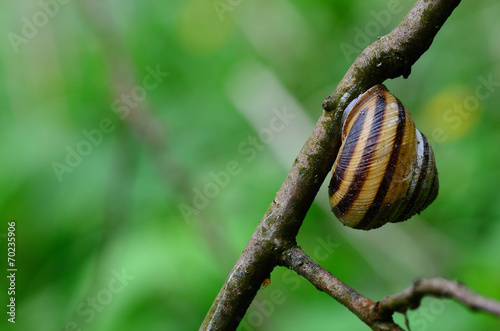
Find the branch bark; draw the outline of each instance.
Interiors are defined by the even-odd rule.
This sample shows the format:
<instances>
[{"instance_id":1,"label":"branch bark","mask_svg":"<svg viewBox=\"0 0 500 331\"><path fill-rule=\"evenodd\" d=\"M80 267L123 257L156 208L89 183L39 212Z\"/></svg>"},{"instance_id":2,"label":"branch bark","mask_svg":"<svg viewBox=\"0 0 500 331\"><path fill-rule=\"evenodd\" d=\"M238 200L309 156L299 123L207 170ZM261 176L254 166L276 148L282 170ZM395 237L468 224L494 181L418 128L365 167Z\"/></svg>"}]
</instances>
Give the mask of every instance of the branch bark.
<instances>
[{"instance_id":1,"label":"branch bark","mask_svg":"<svg viewBox=\"0 0 500 331\"><path fill-rule=\"evenodd\" d=\"M404 330L392 320L392 315L396 312L404 314L409 310L417 309L420 305L422 298L426 296L432 296L440 298L451 298L474 310L484 311L500 317L500 302L486 298L470 290L460 283L442 278L424 279L417 280L411 287L400 293L389 296L378 302L373 301L359 293L333 275L314 261L298 247L292 247L282 254L279 264L293 270L298 274L306 279L319 290L326 293L346 307L373 330L380 331L384 330L399 331Z\"/></svg>"},{"instance_id":2,"label":"branch bark","mask_svg":"<svg viewBox=\"0 0 500 331\"><path fill-rule=\"evenodd\" d=\"M285 252L296 247L296 237L303 220L327 174L331 169L340 145L340 121L344 107L362 91L389 78L409 75L413 64L428 49L441 26L461 0L419 0L402 21L391 33L381 38L366 48L354 62L331 96L325 99L322 106L325 110L320 117L313 131L298 155L286 179L246 246L211 307L199 330L234 330L241 320L263 281L278 263Z\"/></svg>"},{"instance_id":3,"label":"branch bark","mask_svg":"<svg viewBox=\"0 0 500 331\"><path fill-rule=\"evenodd\" d=\"M474 292L458 282L440 278L435 278L431 279L422 279L418 280L410 287L403 292L385 298L379 302L379 308L380 313L393 312L397 311L403 313L410 309L416 309L420 304L421 299L425 296L432 296L440 298L450 298L462 303L473 310L478 310L487 312L500 317L500 301L485 298Z\"/></svg>"},{"instance_id":4,"label":"branch bark","mask_svg":"<svg viewBox=\"0 0 500 331\"><path fill-rule=\"evenodd\" d=\"M374 330L381 330L404 331L392 319L393 310L389 309L382 311L379 310L377 303L364 296L350 287L319 265L306 254L297 246L285 251L280 262L284 266L295 271L296 273L305 278L319 290L326 293L343 305Z\"/></svg>"},{"instance_id":5,"label":"branch bark","mask_svg":"<svg viewBox=\"0 0 500 331\"><path fill-rule=\"evenodd\" d=\"M323 103L323 108L327 111L334 111L339 109L344 109L347 104L358 95L370 87L383 82L384 80L401 76L406 78L410 75L412 66L430 46L439 30L461 0L433 0L429 1L419 0L396 28L387 35L380 38L363 50L351 66L331 96L327 97Z\"/></svg>"}]
</instances>

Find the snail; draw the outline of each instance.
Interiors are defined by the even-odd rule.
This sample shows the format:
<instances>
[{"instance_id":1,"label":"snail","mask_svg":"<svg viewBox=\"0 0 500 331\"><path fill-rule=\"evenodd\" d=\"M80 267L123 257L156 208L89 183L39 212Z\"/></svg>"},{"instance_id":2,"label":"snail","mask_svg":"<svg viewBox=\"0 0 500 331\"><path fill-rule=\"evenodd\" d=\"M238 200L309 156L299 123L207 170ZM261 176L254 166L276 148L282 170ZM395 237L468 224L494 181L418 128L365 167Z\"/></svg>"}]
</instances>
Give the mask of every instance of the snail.
<instances>
[{"instance_id":1,"label":"snail","mask_svg":"<svg viewBox=\"0 0 500 331\"><path fill-rule=\"evenodd\" d=\"M416 128L409 112L397 98L389 92L384 85L375 85L351 102L344 112L342 120L342 144L334 164L332 177L329 187L330 204L334 213L343 224L353 228L367 230L377 228L388 222L401 222L422 211L434 201L438 194L438 175L433 151L426 137Z\"/></svg>"}]
</instances>

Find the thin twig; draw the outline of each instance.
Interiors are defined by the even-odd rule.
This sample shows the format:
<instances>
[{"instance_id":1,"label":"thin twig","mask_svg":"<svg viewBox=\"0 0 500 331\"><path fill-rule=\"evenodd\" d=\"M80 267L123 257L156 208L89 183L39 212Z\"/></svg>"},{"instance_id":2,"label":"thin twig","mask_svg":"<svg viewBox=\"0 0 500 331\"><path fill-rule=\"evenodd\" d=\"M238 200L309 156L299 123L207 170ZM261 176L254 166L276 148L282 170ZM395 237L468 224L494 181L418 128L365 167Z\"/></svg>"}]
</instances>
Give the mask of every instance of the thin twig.
<instances>
[{"instance_id":1,"label":"thin twig","mask_svg":"<svg viewBox=\"0 0 500 331\"><path fill-rule=\"evenodd\" d=\"M412 286L400 293L388 296L379 302L375 302L356 291L319 265L298 247L292 247L284 252L278 263L294 271L306 279L319 290L326 293L343 305L374 330L404 330L393 321L392 316L395 311L404 314L410 309L415 309L419 307L421 300L424 296L432 296L440 298L450 298L462 303L472 309L487 312L500 317L500 302L492 299L486 298L470 290L460 283L442 278L424 279L417 280ZM408 325L409 321L406 319Z\"/></svg>"},{"instance_id":2,"label":"thin twig","mask_svg":"<svg viewBox=\"0 0 500 331\"><path fill-rule=\"evenodd\" d=\"M333 275L314 261L298 247L293 247L283 253L280 264L288 268L293 270L298 274L306 279L319 290L326 293L346 307L374 330L390 330L399 331L403 330L392 320L392 312L380 312L376 310L378 304L356 291Z\"/></svg>"},{"instance_id":3,"label":"thin twig","mask_svg":"<svg viewBox=\"0 0 500 331\"><path fill-rule=\"evenodd\" d=\"M402 313L409 309L416 309L420 304L421 299L425 296L432 296L440 298L450 298L462 303L473 310L484 311L500 317L500 301L486 298L470 290L461 283L441 278L433 278L431 279L419 279L410 287L403 292L389 296L379 302L379 311L382 313L398 311Z\"/></svg>"}]
</instances>

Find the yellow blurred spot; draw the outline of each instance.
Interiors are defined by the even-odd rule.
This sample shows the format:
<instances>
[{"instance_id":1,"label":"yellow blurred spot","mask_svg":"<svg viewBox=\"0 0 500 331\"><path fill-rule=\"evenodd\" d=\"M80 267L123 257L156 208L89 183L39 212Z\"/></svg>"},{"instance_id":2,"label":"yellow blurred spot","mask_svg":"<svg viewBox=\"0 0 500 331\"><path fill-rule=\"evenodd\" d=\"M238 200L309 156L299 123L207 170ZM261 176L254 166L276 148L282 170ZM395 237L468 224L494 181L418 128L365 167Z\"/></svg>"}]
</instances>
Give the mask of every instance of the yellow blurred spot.
<instances>
[{"instance_id":1,"label":"yellow blurred spot","mask_svg":"<svg viewBox=\"0 0 500 331\"><path fill-rule=\"evenodd\" d=\"M225 10L222 12L216 4L221 1L202 0L193 0L188 2L183 11L178 22L178 33L180 38L187 48L198 53L210 53L217 50L227 43L236 28L231 18L232 13L237 7L226 4Z\"/></svg>"},{"instance_id":2,"label":"yellow blurred spot","mask_svg":"<svg viewBox=\"0 0 500 331\"><path fill-rule=\"evenodd\" d=\"M266 280L265 278L262 284L262 287L266 287L270 285L271 283L271 282L270 278L266 278Z\"/></svg>"},{"instance_id":3,"label":"yellow blurred spot","mask_svg":"<svg viewBox=\"0 0 500 331\"><path fill-rule=\"evenodd\" d=\"M422 113L425 121L424 125L428 129L424 132L428 138L436 142L440 143L452 141L460 138L466 135L478 125L482 115L482 106L480 98L476 96L474 91L463 86L451 86L446 88L438 94L431 98L423 107Z\"/></svg>"}]
</instances>

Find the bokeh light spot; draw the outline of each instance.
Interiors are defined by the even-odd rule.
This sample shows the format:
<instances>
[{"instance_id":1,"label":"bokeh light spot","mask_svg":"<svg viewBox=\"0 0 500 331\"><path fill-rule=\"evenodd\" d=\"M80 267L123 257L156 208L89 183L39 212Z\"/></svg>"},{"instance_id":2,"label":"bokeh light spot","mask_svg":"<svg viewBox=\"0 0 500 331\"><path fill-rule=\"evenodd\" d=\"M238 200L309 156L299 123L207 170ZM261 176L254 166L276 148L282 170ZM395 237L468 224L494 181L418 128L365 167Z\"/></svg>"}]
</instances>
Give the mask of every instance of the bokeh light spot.
<instances>
[{"instance_id":1,"label":"bokeh light spot","mask_svg":"<svg viewBox=\"0 0 500 331\"><path fill-rule=\"evenodd\" d=\"M187 3L180 16L177 27L177 32L179 37L188 50L194 52L204 54L215 52L223 46L229 41L235 30L235 25L231 19L232 11L226 11L221 15L217 11L214 5L211 1L193 0Z\"/></svg>"},{"instance_id":2,"label":"bokeh light spot","mask_svg":"<svg viewBox=\"0 0 500 331\"><path fill-rule=\"evenodd\" d=\"M424 124L427 128L427 136L434 141L438 143L443 143L459 139L465 136L473 130L478 124L482 115L482 103L474 91L464 86L451 86L446 88L431 98L424 104L422 112L424 119Z\"/></svg>"}]
</instances>

